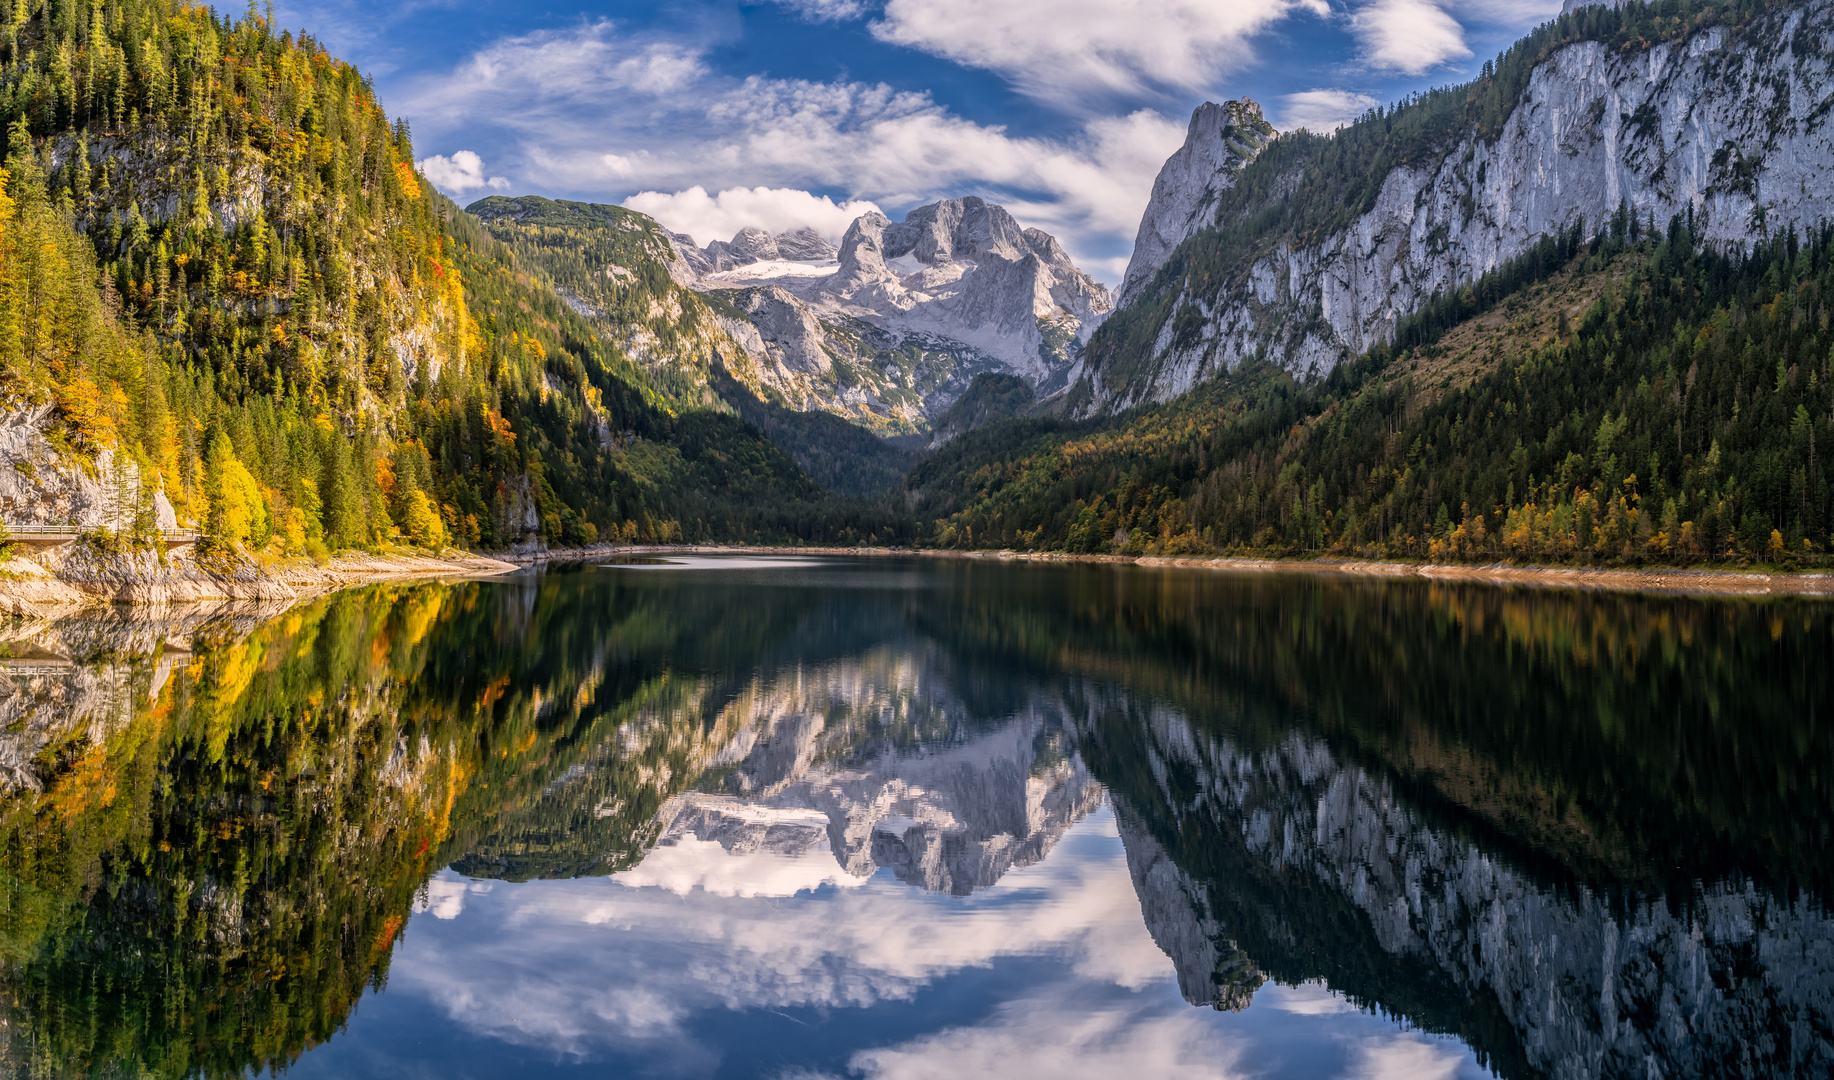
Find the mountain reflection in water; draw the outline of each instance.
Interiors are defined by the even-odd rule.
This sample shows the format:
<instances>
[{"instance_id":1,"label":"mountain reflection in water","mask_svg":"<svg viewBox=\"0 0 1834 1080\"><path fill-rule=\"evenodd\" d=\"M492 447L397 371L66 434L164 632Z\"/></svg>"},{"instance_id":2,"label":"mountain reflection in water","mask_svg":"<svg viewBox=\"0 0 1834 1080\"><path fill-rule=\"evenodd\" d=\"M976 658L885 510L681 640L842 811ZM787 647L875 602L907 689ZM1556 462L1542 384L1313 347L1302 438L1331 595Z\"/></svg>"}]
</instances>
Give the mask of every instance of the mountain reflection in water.
<instances>
[{"instance_id":1,"label":"mountain reflection in water","mask_svg":"<svg viewBox=\"0 0 1834 1080\"><path fill-rule=\"evenodd\" d=\"M491 582L378 587L278 609L189 609L0 627L0 1063L18 1075L495 1075L623 1069L667 1075L1106 1074L1120 1067L1208 1075L1807 1076L1834 1070L1834 732L1828 731L1834 610L1805 600L1715 600L1106 567L827 558L817 563L562 568Z\"/></svg>"}]
</instances>

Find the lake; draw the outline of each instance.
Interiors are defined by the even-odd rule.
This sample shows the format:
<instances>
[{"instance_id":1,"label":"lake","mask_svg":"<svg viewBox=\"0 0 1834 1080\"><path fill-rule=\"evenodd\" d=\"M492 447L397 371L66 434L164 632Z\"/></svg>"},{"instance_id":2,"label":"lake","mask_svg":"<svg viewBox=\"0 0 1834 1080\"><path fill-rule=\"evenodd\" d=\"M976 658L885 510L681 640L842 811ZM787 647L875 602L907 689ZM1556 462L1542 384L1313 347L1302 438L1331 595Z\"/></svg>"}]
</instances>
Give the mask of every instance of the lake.
<instances>
[{"instance_id":1,"label":"lake","mask_svg":"<svg viewBox=\"0 0 1834 1080\"><path fill-rule=\"evenodd\" d=\"M377 586L283 607L187 609L0 624L0 1064L19 1076L558 1077L1362 1077L1827 1076L1834 1061L1834 605L1810 599L1699 598L1343 577L946 559L680 556L549 567L493 580Z\"/></svg>"}]
</instances>

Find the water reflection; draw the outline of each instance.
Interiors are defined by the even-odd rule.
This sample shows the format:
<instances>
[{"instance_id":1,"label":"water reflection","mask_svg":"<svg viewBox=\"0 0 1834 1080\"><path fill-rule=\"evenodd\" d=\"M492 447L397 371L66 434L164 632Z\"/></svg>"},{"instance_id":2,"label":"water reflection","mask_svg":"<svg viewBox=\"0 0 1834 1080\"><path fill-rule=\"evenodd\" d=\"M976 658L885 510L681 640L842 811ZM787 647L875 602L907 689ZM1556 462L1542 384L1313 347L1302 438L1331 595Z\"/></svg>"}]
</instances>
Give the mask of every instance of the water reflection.
<instances>
[{"instance_id":1,"label":"water reflection","mask_svg":"<svg viewBox=\"0 0 1834 1080\"><path fill-rule=\"evenodd\" d=\"M278 610L226 608L12 626L0 634L0 951L8 1069L39 1074L237 1075L285 1067L311 1075L480 1074L624 1067L674 1075L903 1075L1024 1062L1059 1075L1099 1075L1122 1060L1205 1075L1823 1075L1834 1064L1833 737L1825 723L1833 624L1823 606L1139 570L832 559L814 563L573 568L501 581L372 589Z\"/></svg>"}]
</instances>

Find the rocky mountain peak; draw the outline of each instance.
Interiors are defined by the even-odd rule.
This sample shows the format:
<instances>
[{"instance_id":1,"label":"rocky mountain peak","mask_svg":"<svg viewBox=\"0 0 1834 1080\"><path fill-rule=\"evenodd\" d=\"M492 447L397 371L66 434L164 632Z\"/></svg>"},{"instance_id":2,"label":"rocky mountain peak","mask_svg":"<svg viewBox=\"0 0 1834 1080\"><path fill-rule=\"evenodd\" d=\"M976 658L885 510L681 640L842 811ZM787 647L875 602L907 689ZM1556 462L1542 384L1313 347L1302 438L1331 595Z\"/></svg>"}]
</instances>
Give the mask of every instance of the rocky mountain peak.
<instances>
[{"instance_id":1,"label":"rocky mountain peak","mask_svg":"<svg viewBox=\"0 0 1834 1080\"><path fill-rule=\"evenodd\" d=\"M755 371L760 393L773 393L796 409L821 409L864 422L875 429L901 433L925 430L983 372L1017 376L1046 396L1067 386L1088 337L1113 306L1107 290L1076 266L1062 244L1044 230L1023 227L1005 207L971 195L918 206L897 222L874 210L852 221L838 248L811 228L775 234L753 227L699 249L689 237L670 233L669 272L684 286L723 298L721 321L736 354L724 360L730 370Z\"/></svg>"},{"instance_id":2,"label":"rocky mountain peak","mask_svg":"<svg viewBox=\"0 0 1834 1080\"><path fill-rule=\"evenodd\" d=\"M1255 101L1244 98L1220 103L1205 102L1193 112L1184 145L1168 159L1157 178L1136 239L1134 251L1116 298L1116 307L1125 305L1143 282L1150 279L1184 240L1212 223L1220 194L1234 186L1238 172L1278 134Z\"/></svg>"},{"instance_id":3,"label":"rocky mountain peak","mask_svg":"<svg viewBox=\"0 0 1834 1080\"><path fill-rule=\"evenodd\" d=\"M1432 298L1463 287L1566 235L1585 240L1616 214L1659 229L1682 217L1697 242L1719 249L1742 248L1781 231L1812 229L1834 212L1827 175L1834 150L1820 107L1834 86L1834 66L1824 53L1777 44L1834 38L1834 2L1770 6L1745 30L1707 24L1629 51L1589 37L1568 38L1511 79L1511 100L1496 100L1494 131L1468 119L1430 145L1403 133L1430 107L1420 102L1396 106L1384 120L1330 137L1376 139L1393 155L1387 168L1353 180L1319 155L1255 186L1257 195L1243 199L1235 180L1242 171L1272 167L1257 157L1273 134L1251 102L1205 105L1194 114L1186 143L1159 174L1118 302L1133 309L1151 292L1166 314L1154 332L1139 331L1151 348L1090 383L1096 410L1117 410L1145 400L1166 401L1252 356L1267 357L1292 372L1322 372L1391 338L1400 323ZM1182 242L1228 269L1197 281L1168 282L1154 294L1156 274ZM1206 232L1225 202L1232 221L1255 231L1248 243ZM1468 92L1503 94L1504 82L1494 79ZM1173 330L1171 312L1196 313L1179 330Z\"/></svg>"},{"instance_id":4,"label":"rocky mountain peak","mask_svg":"<svg viewBox=\"0 0 1834 1080\"><path fill-rule=\"evenodd\" d=\"M828 239L807 226L776 235L775 242L780 257L785 259L807 261L817 261L835 259L839 250Z\"/></svg>"},{"instance_id":5,"label":"rocky mountain peak","mask_svg":"<svg viewBox=\"0 0 1834 1080\"><path fill-rule=\"evenodd\" d=\"M748 226L739 230L730 241L714 241L702 248L696 248L691 237L681 234L670 234L679 255L696 274L718 273L762 262L780 259L796 261L823 261L835 258L838 249L827 239L806 225L775 235L760 227Z\"/></svg>"},{"instance_id":6,"label":"rocky mountain peak","mask_svg":"<svg viewBox=\"0 0 1834 1080\"><path fill-rule=\"evenodd\" d=\"M779 250L775 238L765 229L754 227L746 227L738 231L727 246L735 261L752 262L779 257Z\"/></svg>"},{"instance_id":7,"label":"rocky mountain peak","mask_svg":"<svg viewBox=\"0 0 1834 1080\"><path fill-rule=\"evenodd\" d=\"M1084 342L1111 307L1108 291L1075 266L1055 237L1036 229L1025 230L1002 206L972 196L920 206L896 224L876 212L857 219L842 241L837 272L814 287L815 297L875 320L893 319L947 335L989 353L1035 383L1053 375L1053 364L1043 359L1044 324L1069 325L1072 338Z\"/></svg>"},{"instance_id":8,"label":"rocky mountain peak","mask_svg":"<svg viewBox=\"0 0 1834 1080\"><path fill-rule=\"evenodd\" d=\"M989 255L1016 260L1029 250L1022 228L1004 207L970 196L961 199L940 201L911 211L902 223L888 228L885 239L887 258L896 259L908 254L926 265L955 261L976 261Z\"/></svg>"}]
</instances>

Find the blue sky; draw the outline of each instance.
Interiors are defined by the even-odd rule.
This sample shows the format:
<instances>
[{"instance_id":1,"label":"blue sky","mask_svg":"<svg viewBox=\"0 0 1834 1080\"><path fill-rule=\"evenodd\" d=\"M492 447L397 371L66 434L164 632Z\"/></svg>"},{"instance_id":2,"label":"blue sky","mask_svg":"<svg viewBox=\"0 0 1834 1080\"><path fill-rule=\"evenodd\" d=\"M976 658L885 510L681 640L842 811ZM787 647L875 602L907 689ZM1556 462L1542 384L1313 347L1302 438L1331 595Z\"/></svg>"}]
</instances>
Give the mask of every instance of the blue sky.
<instances>
[{"instance_id":1,"label":"blue sky","mask_svg":"<svg viewBox=\"0 0 1834 1080\"><path fill-rule=\"evenodd\" d=\"M939 198L977 194L1005 204L1025 223L1053 232L1099 280L1118 280L1158 167L1179 145L1192 108L1204 101L1252 96L1278 127L1321 130L1415 89L1464 80L1529 28L1558 12L1560 0L735 0L536 5L418 0L395 4L332 0L276 7L283 24L308 31L373 75L385 106L411 123L425 174L462 204L490 194L533 194L632 205L705 243L753 223L778 231L805 224L836 238L860 211L875 206L893 216Z\"/></svg>"}]
</instances>

